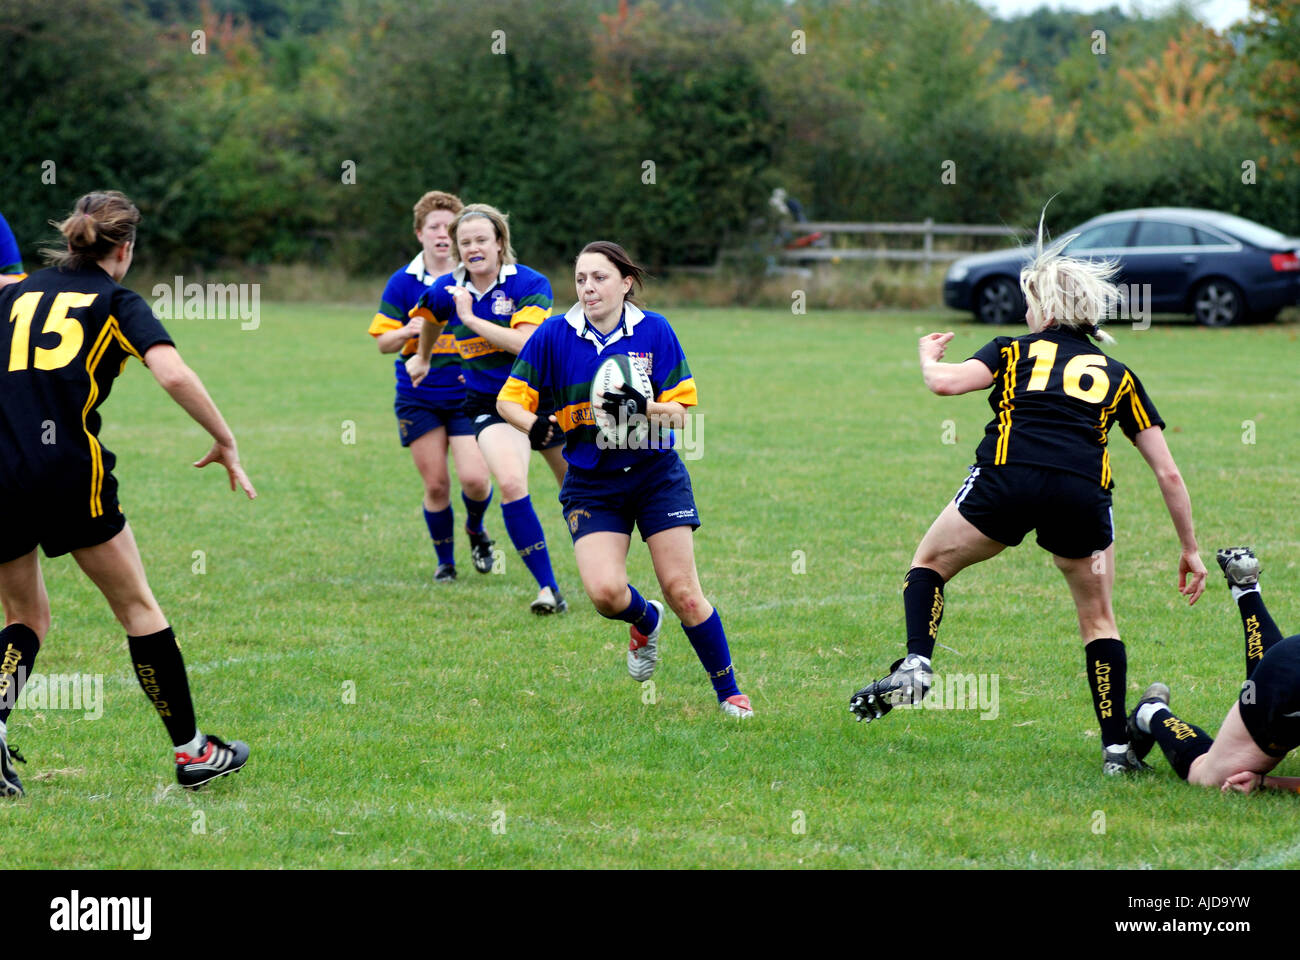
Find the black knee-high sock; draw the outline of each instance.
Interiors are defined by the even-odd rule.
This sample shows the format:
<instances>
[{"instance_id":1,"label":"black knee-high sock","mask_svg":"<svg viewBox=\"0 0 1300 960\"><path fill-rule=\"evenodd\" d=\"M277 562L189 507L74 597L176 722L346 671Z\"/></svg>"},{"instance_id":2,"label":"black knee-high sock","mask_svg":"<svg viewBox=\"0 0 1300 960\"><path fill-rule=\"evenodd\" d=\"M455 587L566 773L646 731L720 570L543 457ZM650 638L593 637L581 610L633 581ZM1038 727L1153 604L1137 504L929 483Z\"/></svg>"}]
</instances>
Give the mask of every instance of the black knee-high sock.
<instances>
[{"instance_id":1,"label":"black knee-high sock","mask_svg":"<svg viewBox=\"0 0 1300 960\"><path fill-rule=\"evenodd\" d=\"M1126 664L1126 648L1120 640L1113 638L1100 638L1092 641L1085 648L1087 677L1095 713L1101 730L1103 747L1127 743L1129 739L1125 706Z\"/></svg>"},{"instance_id":2,"label":"black knee-high sock","mask_svg":"<svg viewBox=\"0 0 1300 960\"><path fill-rule=\"evenodd\" d=\"M903 596L908 653L931 658L936 644L937 632L942 619L944 607L944 580L936 571L923 567L917 567L909 570L905 578Z\"/></svg>"},{"instance_id":3,"label":"black knee-high sock","mask_svg":"<svg viewBox=\"0 0 1300 960\"><path fill-rule=\"evenodd\" d=\"M174 633L169 626L161 631L147 636L128 636L129 649L135 672L142 688L156 709L176 747L190 742L197 732L190 691L182 656Z\"/></svg>"},{"instance_id":4,"label":"black knee-high sock","mask_svg":"<svg viewBox=\"0 0 1300 960\"><path fill-rule=\"evenodd\" d=\"M0 723L6 723L24 684L32 669L32 665L40 645L37 634L24 624L16 623L0 630Z\"/></svg>"},{"instance_id":5,"label":"black knee-high sock","mask_svg":"<svg viewBox=\"0 0 1300 960\"><path fill-rule=\"evenodd\" d=\"M1242 618L1245 635L1246 676L1249 680L1255 667L1269 648L1282 639L1282 634L1268 612L1258 589L1253 589L1242 594L1237 602Z\"/></svg>"},{"instance_id":6,"label":"black knee-high sock","mask_svg":"<svg viewBox=\"0 0 1300 960\"><path fill-rule=\"evenodd\" d=\"M1187 779L1190 766L1195 758L1209 751L1214 741L1202 730L1177 718L1166 707L1153 712L1149 722L1150 733L1159 745L1173 768L1182 779Z\"/></svg>"}]
</instances>

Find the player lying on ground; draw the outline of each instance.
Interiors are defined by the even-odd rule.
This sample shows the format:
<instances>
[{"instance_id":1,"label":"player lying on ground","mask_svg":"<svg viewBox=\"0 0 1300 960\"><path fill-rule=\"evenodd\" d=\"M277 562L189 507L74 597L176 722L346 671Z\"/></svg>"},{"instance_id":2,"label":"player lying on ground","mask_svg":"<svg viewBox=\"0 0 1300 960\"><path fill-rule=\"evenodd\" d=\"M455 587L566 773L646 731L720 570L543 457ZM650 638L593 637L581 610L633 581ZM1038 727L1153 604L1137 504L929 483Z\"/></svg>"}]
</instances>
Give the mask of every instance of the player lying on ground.
<instances>
[{"instance_id":1,"label":"player lying on ground","mask_svg":"<svg viewBox=\"0 0 1300 960\"><path fill-rule=\"evenodd\" d=\"M940 363L952 333L934 333L920 339L920 363L926 386L938 395L957 395L993 387L988 399L995 418L988 424L969 476L924 536L913 557L903 591L908 656L893 665L891 674L852 695L850 708L861 721L882 718L895 704L919 702L931 685L931 659L944 609L944 584L962 570L1019 543L1031 529L1064 575L1076 607L1092 703L1101 730L1104 774L1117 774L1145 768L1129 748L1125 710L1126 656L1112 609L1114 558L1108 430L1118 422L1154 473L1180 541L1179 588L1193 604L1203 592L1206 570L1198 555L1188 494L1161 430L1164 425L1134 372L1087 341L1115 342L1098 326L1116 300L1115 265L1065 257L1060 253L1070 236L1043 250L1041 220L1037 256L1022 269L1021 283L1027 302L1028 335L996 338L962 363Z\"/></svg>"},{"instance_id":2,"label":"player lying on ground","mask_svg":"<svg viewBox=\"0 0 1300 960\"><path fill-rule=\"evenodd\" d=\"M0 367L0 599L6 622L0 634L0 796L22 796L23 787L10 760L6 724L52 619L36 547L52 558L69 553L104 596L126 633L135 674L172 740L178 781L190 789L243 767L250 749L239 740L227 744L198 730L179 642L150 590L131 528L117 503L114 455L99 442L100 417L97 410L131 356L143 361L162 388L215 439L212 447L194 466L221 463L227 470L232 491L238 484L251 500L257 494L241 466L234 436L195 373L184 363L163 326L141 296L119 285L132 264L139 211L121 192L85 194L60 226L67 248L46 253L55 266L0 289L0 314L11 320L0 328L0 355L9 358L7 371Z\"/></svg>"},{"instance_id":3,"label":"player lying on ground","mask_svg":"<svg viewBox=\"0 0 1300 960\"><path fill-rule=\"evenodd\" d=\"M466 532L470 540L473 564L478 573L490 573L493 565L492 544L483 527L483 517L491 499L492 488L488 469L474 437L474 426L463 410L465 390L454 330L460 321L454 316L432 347L429 371L417 386L412 383L404 361L415 352L423 319L408 316L421 295L440 277L451 273L457 263L448 227L464 207L459 197L439 191L428 191L414 206L414 231L422 249L411 262L391 275L368 332L375 338L381 354L401 353L395 362L396 394L394 405L401 445L409 449L424 486L423 517L437 556L434 582L450 582L456 579L454 551L455 533L448 462L449 449L453 457L467 515Z\"/></svg>"},{"instance_id":4,"label":"player lying on ground","mask_svg":"<svg viewBox=\"0 0 1300 960\"><path fill-rule=\"evenodd\" d=\"M1300 791L1300 778L1266 776L1300 742L1300 634L1284 638L1263 603L1258 582L1260 563L1251 550L1243 547L1219 550L1217 556L1242 617L1245 639L1247 681L1222 724L1217 740L1209 737L1203 730L1176 717L1169 709L1169 689L1164 683L1152 683L1128 720L1133 747L1140 758L1157 742L1175 771L1189 783L1248 793L1262 787Z\"/></svg>"},{"instance_id":5,"label":"player lying on ground","mask_svg":"<svg viewBox=\"0 0 1300 960\"><path fill-rule=\"evenodd\" d=\"M500 492L503 520L509 538L540 589L529 609L540 615L566 612L567 608L550 563L545 534L530 499L528 485L530 446L498 413L495 400L509 374L515 358L534 331L549 316L553 300L551 286L544 275L516 261L507 216L488 204L473 204L465 207L448 228L460 261L450 274L437 278L420 297L411 315L423 319L416 351L406 364L412 383L418 386L429 372L432 350L446 329L454 331L466 387L463 411L472 423L479 448ZM563 483L565 464L557 441L540 451L559 483Z\"/></svg>"},{"instance_id":6,"label":"player lying on ground","mask_svg":"<svg viewBox=\"0 0 1300 960\"><path fill-rule=\"evenodd\" d=\"M681 426L688 406L697 404L695 383L677 337L663 316L638 308L631 290L642 283L643 271L616 242L596 241L585 246L574 264L578 301L565 315L548 318L524 346L498 399L499 414L529 438L535 449L562 438L568 467L560 494L583 584L598 613L631 624L627 668L634 681L648 681L658 665L663 605L645 599L627 580L626 561L634 525L647 545L662 590L710 678L722 712L742 720L754 714L749 700L738 688L720 615L703 595L694 559L693 533L700 523L687 470L676 452L671 427ZM619 391L597 395L602 415L649 421L644 442L625 442L620 450L597 425L592 386L599 369L608 358L625 355L629 374L636 363L647 376L649 393L641 393L630 381ZM539 397L551 395L565 399L554 414L539 413Z\"/></svg>"}]
</instances>

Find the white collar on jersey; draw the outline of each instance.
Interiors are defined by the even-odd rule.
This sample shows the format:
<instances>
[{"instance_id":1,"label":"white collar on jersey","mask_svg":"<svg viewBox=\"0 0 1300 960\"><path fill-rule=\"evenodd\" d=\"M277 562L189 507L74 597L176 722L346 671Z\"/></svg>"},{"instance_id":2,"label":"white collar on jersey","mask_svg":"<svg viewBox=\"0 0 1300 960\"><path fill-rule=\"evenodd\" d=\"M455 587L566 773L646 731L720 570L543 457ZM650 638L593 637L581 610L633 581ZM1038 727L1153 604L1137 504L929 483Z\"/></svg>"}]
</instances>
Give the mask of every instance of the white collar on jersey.
<instances>
[{"instance_id":1,"label":"white collar on jersey","mask_svg":"<svg viewBox=\"0 0 1300 960\"><path fill-rule=\"evenodd\" d=\"M466 287L474 296L476 301L480 300L497 285L505 282L506 278L518 272L515 264L503 264L494 283L487 290L479 292L475 286L466 283L468 270L464 262L459 262L452 272L457 285Z\"/></svg>"},{"instance_id":2,"label":"white collar on jersey","mask_svg":"<svg viewBox=\"0 0 1300 960\"><path fill-rule=\"evenodd\" d=\"M606 348L626 336L630 336L634 328L646 315L634 304L625 302L621 321L602 342L590 328L580 302L574 304L564 315L565 320L580 338L586 339L595 345L598 356Z\"/></svg>"},{"instance_id":3,"label":"white collar on jersey","mask_svg":"<svg viewBox=\"0 0 1300 960\"><path fill-rule=\"evenodd\" d=\"M427 286L433 283L437 275L432 274L426 270L423 257L423 251L413 259L404 272L415 277Z\"/></svg>"}]
</instances>

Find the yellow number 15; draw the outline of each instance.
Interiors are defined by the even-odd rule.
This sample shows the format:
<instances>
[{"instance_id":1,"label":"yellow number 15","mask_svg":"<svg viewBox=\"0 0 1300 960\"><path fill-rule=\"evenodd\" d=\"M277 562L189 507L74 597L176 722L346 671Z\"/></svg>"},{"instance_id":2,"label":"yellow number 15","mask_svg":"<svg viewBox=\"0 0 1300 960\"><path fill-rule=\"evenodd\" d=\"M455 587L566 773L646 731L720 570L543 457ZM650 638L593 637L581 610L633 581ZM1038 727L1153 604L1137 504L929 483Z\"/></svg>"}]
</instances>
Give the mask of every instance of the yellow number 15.
<instances>
[{"instance_id":1,"label":"yellow number 15","mask_svg":"<svg viewBox=\"0 0 1300 960\"><path fill-rule=\"evenodd\" d=\"M58 345L52 348L36 347L31 366L38 370L56 370L69 364L77 355L84 341L84 331L77 319L68 316L68 310L89 306L98 294L63 292L56 295L41 331L42 334L55 333L60 339ZM12 336L8 370L12 372L27 369L31 327L36 310L43 293L39 291L30 291L17 298L12 307L10 322L15 325Z\"/></svg>"},{"instance_id":2,"label":"yellow number 15","mask_svg":"<svg viewBox=\"0 0 1300 960\"><path fill-rule=\"evenodd\" d=\"M1075 355L1067 363L1062 371L1063 389L1068 396L1090 403L1101 403L1109 391L1110 381L1104 369L1108 359L1102 354ZM1059 345L1049 340L1039 340L1032 343L1028 351L1029 356L1036 359L1026 390L1046 390ZM1085 376L1090 377L1090 384L1087 390L1081 389L1081 379Z\"/></svg>"}]
</instances>

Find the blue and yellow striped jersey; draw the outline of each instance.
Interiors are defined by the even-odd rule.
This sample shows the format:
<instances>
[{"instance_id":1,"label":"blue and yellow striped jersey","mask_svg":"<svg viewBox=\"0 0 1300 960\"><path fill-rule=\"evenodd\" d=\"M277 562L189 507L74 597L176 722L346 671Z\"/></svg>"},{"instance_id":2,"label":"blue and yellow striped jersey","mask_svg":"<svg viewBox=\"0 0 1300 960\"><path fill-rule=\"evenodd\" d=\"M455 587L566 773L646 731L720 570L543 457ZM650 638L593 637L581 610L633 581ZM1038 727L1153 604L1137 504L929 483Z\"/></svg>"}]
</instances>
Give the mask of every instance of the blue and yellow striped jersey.
<instances>
[{"instance_id":1,"label":"blue and yellow striped jersey","mask_svg":"<svg viewBox=\"0 0 1300 960\"><path fill-rule=\"evenodd\" d=\"M453 297L445 290L448 285L467 286L467 271L463 262L450 274L438 278L422 295L412 314L449 322L444 334L455 324L454 334L467 390L495 395L500 391L510 373L516 355L496 347L458 321ZM502 267L495 284L486 292L480 293L469 287L474 296L473 314L500 326L513 328L523 324L540 325L550 314L553 301L551 285L545 276L521 264L507 264Z\"/></svg>"},{"instance_id":2,"label":"blue and yellow striped jersey","mask_svg":"<svg viewBox=\"0 0 1300 960\"><path fill-rule=\"evenodd\" d=\"M396 392L401 396L422 401L439 408L457 408L464 399L465 386L460 380L460 358L456 345L455 328L461 324L454 314L433 348L429 374L417 388L413 386L405 368L405 359L417 350L417 338L411 338L404 345L395 362ZM409 264L392 275L386 285L379 308L371 322L368 332L375 337L406 325L409 312L434 281L434 276L425 270L423 256L420 252Z\"/></svg>"},{"instance_id":3,"label":"blue and yellow striped jersey","mask_svg":"<svg viewBox=\"0 0 1300 960\"><path fill-rule=\"evenodd\" d=\"M0 274L7 275L24 275L20 252L14 234L1 213L0 216Z\"/></svg>"},{"instance_id":4,"label":"blue and yellow striped jersey","mask_svg":"<svg viewBox=\"0 0 1300 960\"><path fill-rule=\"evenodd\" d=\"M1107 446L1109 428L1117 422L1131 441L1144 429L1165 426L1137 377L1123 364L1101 353L1085 334L1069 328L1052 328L1038 333L996 338L974 354L995 376L989 399L994 415L976 452L977 466L1016 464L1040 466L1075 473L1099 482L1105 490L1113 487Z\"/></svg>"},{"instance_id":5,"label":"blue and yellow striped jersey","mask_svg":"<svg viewBox=\"0 0 1300 960\"><path fill-rule=\"evenodd\" d=\"M693 406L698 403L696 386L680 343L667 320L657 313L644 312L632 304L625 304L621 324L603 339L589 326L580 304L575 304L565 315L550 318L531 336L517 360L498 398L517 402L535 413L539 408L541 395L553 396L557 421L566 432L564 456L569 464L583 469L616 470L635 463L642 457L672 453L672 431L666 431L641 450L601 449L590 401L591 385L600 364L611 355L624 354L647 373L655 392L652 400Z\"/></svg>"}]
</instances>

